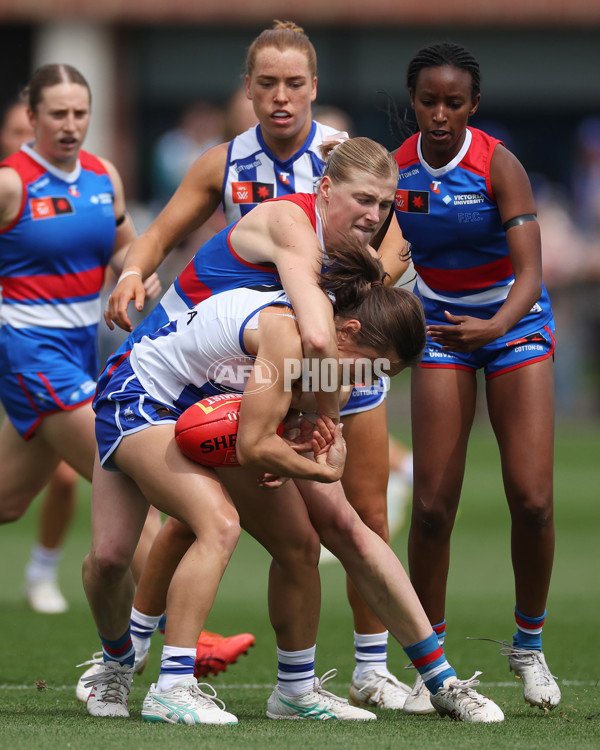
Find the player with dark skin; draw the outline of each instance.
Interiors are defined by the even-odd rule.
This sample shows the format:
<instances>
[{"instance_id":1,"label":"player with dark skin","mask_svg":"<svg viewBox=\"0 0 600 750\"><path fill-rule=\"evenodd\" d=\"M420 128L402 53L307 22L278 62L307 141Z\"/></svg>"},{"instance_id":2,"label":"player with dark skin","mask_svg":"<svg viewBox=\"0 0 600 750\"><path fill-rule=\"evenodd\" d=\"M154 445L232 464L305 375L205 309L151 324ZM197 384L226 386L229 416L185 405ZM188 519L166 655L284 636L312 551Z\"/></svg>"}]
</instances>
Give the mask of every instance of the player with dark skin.
<instances>
[{"instance_id":1,"label":"player with dark skin","mask_svg":"<svg viewBox=\"0 0 600 750\"><path fill-rule=\"evenodd\" d=\"M553 453L554 419L552 314L541 278L541 243L534 199L525 169L511 152L491 138L487 195L496 232L477 236L448 209L436 208L434 191L448 192L463 159L474 159L472 144L481 132L466 127L480 103L478 64L466 50L455 45L439 44L420 51L409 65L408 89L420 132L418 157L412 158L404 144L395 155L401 171L408 160L424 171L422 182L400 181L399 187L431 188L432 175L438 188L430 193L430 205L419 229L407 212L397 211L379 251L401 271L406 263L393 252L401 230L412 246L412 257L417 273L417 288L425 302L430 342L423 361L413 372L411 394L414 465L414 499L408 551L411 579L437 634L444 640L446 587L450 557L450 539L458 507L465 468L468 439L475 415L476 397L476 369L485 365L487 408L500 451L504 486L511 516L511 549L515 583L517 632L511 645L503 644L512 669L522 678L525 698L530 704L553 708L560 701L560 691L546 665L541 646L541 632L551 576L555 538L553 518ZM502 243L514 276L497 305L472 301L483 285L468 287L467 278L475 265L488 263L492 256L466 263L444 274L444 263L424 238L427 226L436 221L436 231L451 232L446 258L461 241L463 247L491 248L493 242ZM507 351L519 351L518 333L548 339L535 353L499 363ZM405 707L405 712L426 713L428 697L418 683ZM498 293L505 281L498 278L486 294ZM427 275L430 267L436 267L436 284ZM535 318L547 314L545 329ZM423 699L411 712L411 700ZM438 359L426 357L432 350Z\"/></svg>"}]
</instances>

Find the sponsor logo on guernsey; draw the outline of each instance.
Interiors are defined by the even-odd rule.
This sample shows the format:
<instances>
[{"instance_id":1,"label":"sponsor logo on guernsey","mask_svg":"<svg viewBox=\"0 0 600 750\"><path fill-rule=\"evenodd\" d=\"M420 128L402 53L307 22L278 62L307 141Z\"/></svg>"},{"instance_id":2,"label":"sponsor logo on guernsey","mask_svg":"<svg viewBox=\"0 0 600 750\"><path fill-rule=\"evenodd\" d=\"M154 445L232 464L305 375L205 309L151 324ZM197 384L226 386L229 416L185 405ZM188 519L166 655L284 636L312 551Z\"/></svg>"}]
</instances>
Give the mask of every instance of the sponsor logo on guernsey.
<instances>
[{"instance_id":1,"label":"sponsor logo on guernsey","mask_svg":"<svg viewBox=\"0 0 600 750\"><path fill-rule=\"evenodd\" d=\"M46 186L50 181L49 177L45 176L37 182L30 185L29 190L30 192L34 193L40 190Z\"/></svg>"},{"instance_id":2,"label":"sponsor logo on guernsey","mask_svg":"<svg viewBox=\"0 0 600 750\"><path fill-rule=\"evenodd\" d=\"M429 212L429 191L421 191L397 189L395 196L395 209L402 212L428 214Z\"/></svg>"},{"instance_id":3,"label":"sponsor logo on guernsey","mask_svg":"<svg viewBox=\"0 0 600 750\"><path fill-rule=\"evenodd\" d=\"M431 191L437 194L441 193L440 192L440 187L441 183L440 181L436 181L434 180L430 185Z\"/></svg>"},{"instance_id":4,"label":"sponsor logo on guernsey","mask_svg":"<svg viewBox=\"0 0 600 750\"><path fill-rule=\"evenodd\" d=\"M73 184L68 187L68 193L74 197L80 197L80 194L78 190L77 185Z\"/></svg>"},{"instance_id":5,"label":"sponsor logo on guernsey","mask_svg":"<svg viewBox=\"0 0 600 750\"><path fill-rule=\"evenodd\" d=\"M415 175L419 173L419 169L418 168L414 168L409 171L406 172L402 172L398 175L400 180L408 178Z\"/></svg>"},{"instance_id":6,"label":"sponsor logo on guernsey","mask_svg":"<svg viewBox=\"0 0 600 750\"><path fill-rule=\"evenodd\" d=\"M90 202L96 205L100 204L101 205L108 205L113 203L113 194L106 192L104 192L97 195L92 195L90 198Z\"/></svg>"},{"instance_id":7,"label":"sponsor logo on guernsey","mask_svg":"<svg viewBox=\"0 0 600 750\"><path fill-rule=\"evenodd\" d=\"M463 194L458 194L454 196L454 206L461 206L479 204L484 202L484 196L479 193L467 193Z\"/></svg>"},{"instance_id":8,"label":"sponsor logo on guernsey","mask_svg":"<svg viewBox=\"0 0 600 750\"><path fill-rule=\"evenodd\" d=\"M30 200L31 218L35 220L50 218L60 215L74 213L74 209L69 199L65 197L45 197Z\"/></svg>"},{"instance_id":9,"label":"sponsor logo on guernsey","mask_svg":"<svg viewBox=\"0 0 600 750\"><path fill-rule=\"evenodd\" d=\"M237 174L243 171L250 169L256 168L262 165L261 159L256 159L255 161L247 163L243 163L235 166L234 168Z\"/></svg>"},{"instance_id":10,"label":"sponsor logo on guernsey","mask_svg":"<svg viewBox=\"0 0 600 750\"><path fill-rule=\"evenodd\" d=\"M234 203L259 203L267 199L274 197L274 187L273 183L254 182L249 181L245 182L232 182L232 198Z\"/></svg>"},{"instance_id":11,"label":"sponsor logo on guernsey","mask_svg":"<svg viewBox=\"0 0 600 750\"><path fill-rule=\"evenodd\" d=\"M290 173L281 171L277 175L277 176L281 183L285 185L289 185L290 183L289 177Z\"/></svg>"}]
</instances>

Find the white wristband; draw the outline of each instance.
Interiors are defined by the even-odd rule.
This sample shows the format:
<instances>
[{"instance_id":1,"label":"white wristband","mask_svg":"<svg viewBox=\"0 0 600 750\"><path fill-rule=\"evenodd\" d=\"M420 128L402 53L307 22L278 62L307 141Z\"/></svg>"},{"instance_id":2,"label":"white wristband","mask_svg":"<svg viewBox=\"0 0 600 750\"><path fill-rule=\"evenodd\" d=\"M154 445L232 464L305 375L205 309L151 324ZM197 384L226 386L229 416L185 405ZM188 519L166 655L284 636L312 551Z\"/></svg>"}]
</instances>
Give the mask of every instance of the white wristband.
<instances>
[{"instance_id":1,"label":"white wristband","mask_svg":"<svg viewBox=\"0 0 600 750\"><path fill-rule=\"evenodd\" d=\"M122 273L119 278L117 282L117 284L121 282L122 280L131 275L136 275L140 277L140 279L142 278L142 274L139 272L134 270L130 270Z\"/></svg>"}]
</instances>

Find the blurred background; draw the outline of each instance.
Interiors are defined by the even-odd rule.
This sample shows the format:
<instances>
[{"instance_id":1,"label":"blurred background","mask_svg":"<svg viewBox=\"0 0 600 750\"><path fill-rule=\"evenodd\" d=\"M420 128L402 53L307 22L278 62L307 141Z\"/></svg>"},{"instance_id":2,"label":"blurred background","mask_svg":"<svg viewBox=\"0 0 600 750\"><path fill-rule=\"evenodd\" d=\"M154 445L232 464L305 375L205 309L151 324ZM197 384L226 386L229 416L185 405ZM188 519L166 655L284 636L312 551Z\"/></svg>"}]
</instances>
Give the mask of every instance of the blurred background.
<instances>
[{"instance_id":1,"label":"blurred background","mask_svg":"<svg viewBox=\"0 0 600 750\"><path fill-rule=\"evenodd\" d=\"M3 111L18 95L36 66L53 61L73 64L88 78L93 94L93 118L85 148L114 161L124 179L129 205L138 231L143 231L172 193L190 163L207 148L252 125L244 97L240 97L246 50L253 38L275 18L294 20L304 28L318 50L318 105L337 108L336 114L348 117L353 134L370 136L392 149L400 145L388 122L388 103L394 101L401 116L409 105L404 79L407 62L419 48L433 41L452 40L469 48L479 60L482 72L482 103L472 125L482 127L503 140L529 171L536 195L544 244L544 273L557 318L557 411L561 417L596 416L600 410L600 157L600 1L594 0L467 0L416 2L412 0L211 0L105 0L93 3L82 0L0 0L0 107Z\"/></svg>"}]
</instances>

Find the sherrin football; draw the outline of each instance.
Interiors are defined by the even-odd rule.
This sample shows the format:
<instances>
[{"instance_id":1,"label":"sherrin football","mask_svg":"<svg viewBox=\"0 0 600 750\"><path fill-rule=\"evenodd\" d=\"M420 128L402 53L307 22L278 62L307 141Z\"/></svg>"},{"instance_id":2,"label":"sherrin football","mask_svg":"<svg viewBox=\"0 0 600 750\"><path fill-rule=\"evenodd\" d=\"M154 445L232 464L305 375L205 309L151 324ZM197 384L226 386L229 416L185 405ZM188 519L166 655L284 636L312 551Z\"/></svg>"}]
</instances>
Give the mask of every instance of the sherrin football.
<instances>
[{"instance_id":1,"label":"sherrin football","mask_svg":"<svg viewBox=\"0 0 600 750\"><path fill-rule=\"evenodd\" d=\"M242 395L230 393L208 397L197 402L181 414L175 426L175 439L182 453L192 460L202 465L216 467L226 467L239 466L235 449L238 427L239 413Z\"/></svg>"}]
</instances>

